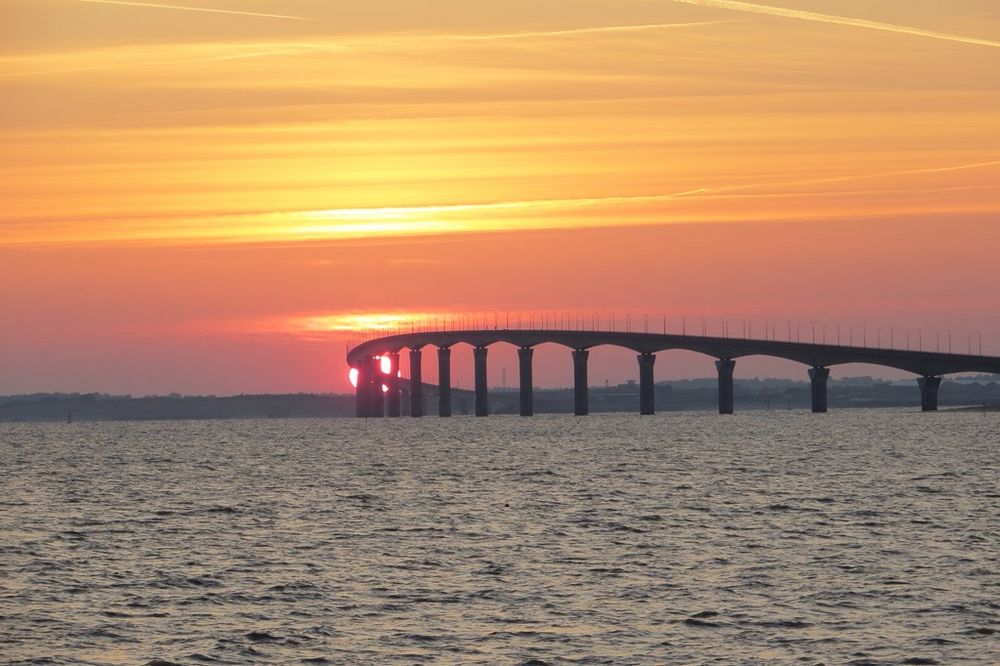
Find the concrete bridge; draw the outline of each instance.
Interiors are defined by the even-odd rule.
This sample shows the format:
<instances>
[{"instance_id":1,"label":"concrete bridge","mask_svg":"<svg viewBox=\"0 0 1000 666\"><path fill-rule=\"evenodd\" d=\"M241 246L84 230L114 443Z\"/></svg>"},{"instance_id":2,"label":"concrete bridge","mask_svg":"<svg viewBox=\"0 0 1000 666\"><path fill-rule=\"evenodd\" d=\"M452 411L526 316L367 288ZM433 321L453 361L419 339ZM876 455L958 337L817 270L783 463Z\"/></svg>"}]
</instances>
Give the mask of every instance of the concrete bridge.
<instances>
[{"instance_id":1,"label":"concrete bridge","mask_svg":"<svg viewBox=\"0 0 1000 666\"><path fill-rule=\"evenodd\" d=\"M964 372L1000 373L1000 357L838 345L737 338L609 331L496 329L490 330L433 330L397 334L368 340L349 349L346 362L357 371L357 416L400 416L399 354L404 348L410 351L410 415L423 416L422 349L428 346L437 347L439 416L451 416L451 347L462 342L473 347L475 374L475 415L488 416L487 359L489 346L505 342L518 348L520 384L520 412L523 417L533 415L532 360L535 345L552 342L570 349L574 371L574 413L582 416L588 414L588 350L605 344L630 349L637 353L641 415L654 414L654 365L657 352L676 349L698 352L716 359L720 414L731 414L734 410L733 374L737 358L758 355L787 359L805 364L811 382L812 412L827 412L827 384L831 366L850 363L865 363L898 369L917 374L923 411L937 411L939 390L943 375ZM391 366L386 374L379 369L379 356L388 357Z\"/></svg>"}]
</instances>

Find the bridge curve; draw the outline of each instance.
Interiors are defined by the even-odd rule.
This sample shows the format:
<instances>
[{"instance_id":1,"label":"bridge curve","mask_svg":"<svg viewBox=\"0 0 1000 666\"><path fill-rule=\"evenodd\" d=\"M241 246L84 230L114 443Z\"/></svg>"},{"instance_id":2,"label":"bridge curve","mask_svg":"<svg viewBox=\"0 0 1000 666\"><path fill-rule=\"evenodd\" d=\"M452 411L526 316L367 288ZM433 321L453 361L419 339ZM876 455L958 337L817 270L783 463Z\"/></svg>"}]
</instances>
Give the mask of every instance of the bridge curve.
<instances>
[{"instance_id":1,"label":"bridge curve","mask_svg":"<svg viewBox=\"0 0 1000 666\"><path fill-rule=\"evenodd\" d=\"M761 355L789 360L807 365L812 385L813 412L826 412L826 386L831 366L853 363L864 363L899 369L919 376L923 410L932 411L937 409L937 392L943 375L962 372L1000 373L1000 357L756 339L612 331L512 329L472 329L468 330L431 330L390 335L365 341L348 350L347 363L358 372L358 415L371 416L382 411L377 408L383 383L373 361L376 357L388 355L397 374L399 353L406 348L410 353L412 380L420 386L422 348L432 346L438 349L439 375L441 379L439 415L450 416L450 407L444 404L450 398L450 351L454 345L467 344L473 347L476 373L476 415L489 414L486 392L486 361L488 347L505 342L518 348L521 376L521 414L532 414L531 360L534 347L549 342L571 349L574 363L575 413L587 414L586 364L590 349L607 344L636 351L639 363L640 413L653 414L653 365L656 353L676 349L701 353L715 358L719 377L720 413L733 413L733 390L732 379L736 358ZM387 386L389 415L398 415L398 380L390 377ZM422 398L418 390L411 392L411 414L422 415Z\"/></svg>"}]
</instances>

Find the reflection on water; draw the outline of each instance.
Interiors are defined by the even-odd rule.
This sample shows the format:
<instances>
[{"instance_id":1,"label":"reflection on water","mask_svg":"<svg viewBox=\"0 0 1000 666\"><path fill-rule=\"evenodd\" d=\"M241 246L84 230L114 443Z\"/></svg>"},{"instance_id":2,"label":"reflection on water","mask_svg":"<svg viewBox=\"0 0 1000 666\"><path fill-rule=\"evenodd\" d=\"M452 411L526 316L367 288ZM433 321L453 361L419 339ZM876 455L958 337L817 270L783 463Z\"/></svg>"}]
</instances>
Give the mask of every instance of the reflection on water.
<instances>
[{"instance_id":1,"label":"reflection on water","mask_svg":"<svg viewBox=\"0 0 1000 666\"><path fill-rule=\"evenodd\" d=\"M1000 415L846 410L825 416L797 413L695 414L375 421L361 420L0 425L0 655L16 663L393 663L798 663L909 664L1000 663Z\"/></svg>"}]
</instances>

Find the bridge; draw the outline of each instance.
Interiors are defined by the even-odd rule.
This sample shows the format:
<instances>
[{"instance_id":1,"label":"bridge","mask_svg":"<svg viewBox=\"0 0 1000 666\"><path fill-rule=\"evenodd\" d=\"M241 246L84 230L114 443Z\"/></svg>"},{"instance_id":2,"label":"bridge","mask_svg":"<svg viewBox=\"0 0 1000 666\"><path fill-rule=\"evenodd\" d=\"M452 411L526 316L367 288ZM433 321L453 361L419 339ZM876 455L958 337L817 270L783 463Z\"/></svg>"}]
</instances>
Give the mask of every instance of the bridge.
<instances>
[{"instance_id":1,"label":"bridge","mask_svg":"<svg viewBox=\"0 0 1000 666\"><path fill-rule=\"evenodd\" d=\"M588 415L588 359L590 350L603 344L629 349L637 353L640 395L639 410L642 415L654 414L654 366L657 352L676 349L700 353L714 358L718 376L719 414L734 413L734 369L738 358L759 355L791 360L805 365L811 384L812 412L827 412L827 384L832 366L850 363L865 363L902 370L917 375L922 411L937 411L939 389L943 375L966 372L1000 373L1000 357L830 344L808 343L776 340L592 330L491 329L427 330L393 334L367 340L348 349L347 363L357 374L357 416L400 416L401 410L399 359L402 350L409 350L410 373L409 384L410 415L423 416L424 406L422 374L423 348L436 346L438 367L438 415L444 417L451 416L451 347L463 343L472 346L475 374L475 415L488 416L487 361L489 346L504 343L518 348L521 416L533 415L532 359L535 346L548 342L569 348L574 370L574 414ZM378 366L388 358L386 372Z\"/></svg>"}]
</instances>

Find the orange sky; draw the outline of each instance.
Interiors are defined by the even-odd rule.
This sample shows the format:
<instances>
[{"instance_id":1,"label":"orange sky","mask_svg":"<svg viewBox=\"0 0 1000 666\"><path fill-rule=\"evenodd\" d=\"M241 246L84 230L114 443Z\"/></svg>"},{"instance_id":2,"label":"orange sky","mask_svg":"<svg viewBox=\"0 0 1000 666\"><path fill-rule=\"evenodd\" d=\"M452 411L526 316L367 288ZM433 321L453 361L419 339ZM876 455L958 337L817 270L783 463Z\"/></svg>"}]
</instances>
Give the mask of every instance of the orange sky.
<instances>
[{"instance_id":1,"label":"orange sky","mask_svg":"<svg viewBox=\"0 0 1000 666\"><path fill-rule=\"evenodd\" d=\"M158 3L69 0L0 0L0 302L5 326L0 350L0 393L73 389L139 393L345 390L344 347L351 327L372 317L473 311L647 312L656 316L787 322L902 332L922 327L927 347L950 329L956 351L966 349L969 333L983 332L984 351L1000 354L1000 219L1000 7L992 0L789 0L755 3L720 0L516 0L500 3L401 0L361 3L320 0L181 0ZM617 382L636 374L628 353L595 351L593 380ZM673 352L657 363L657 378L708 376L710 360ZM566 350L540 350L538 383L567 385L571 370ZM747 358L736 374L805 375L800 367ZM514 382L514 351L498 349L491 359L491 383ZM456 357L458 383L469 382L466 360ZM872 368L842 368L834 374L872 373Z\"/></svg>"}]
</instances>

